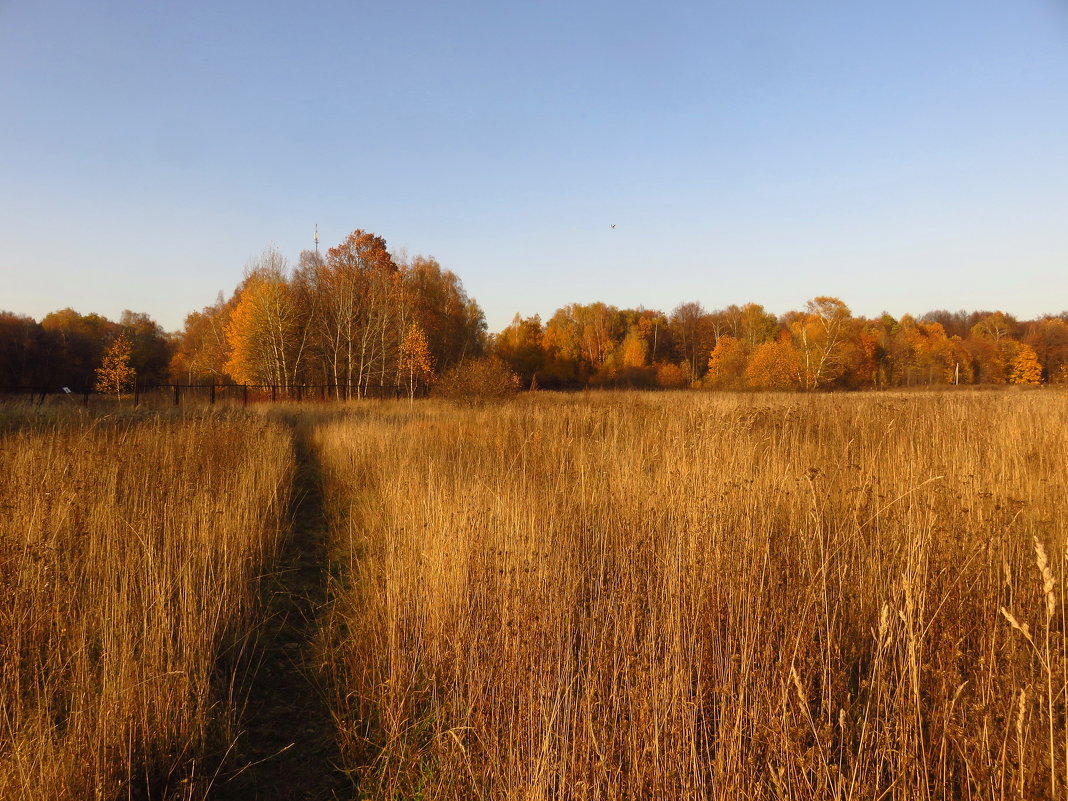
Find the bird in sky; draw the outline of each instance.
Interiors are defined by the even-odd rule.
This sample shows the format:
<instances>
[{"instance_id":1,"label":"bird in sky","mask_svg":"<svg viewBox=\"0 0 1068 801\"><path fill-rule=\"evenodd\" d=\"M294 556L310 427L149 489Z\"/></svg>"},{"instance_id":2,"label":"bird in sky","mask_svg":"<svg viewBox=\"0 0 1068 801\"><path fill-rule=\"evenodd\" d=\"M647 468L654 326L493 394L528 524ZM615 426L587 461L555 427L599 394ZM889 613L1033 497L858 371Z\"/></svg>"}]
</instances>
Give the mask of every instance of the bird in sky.
<instances>
[{"instance_id":1,"label":"bird in sky","mask_svg":"<svg viewBox=\"0 0 1068 801\"><path fill-rule=\"evenodd\" d=\"M610 224L610 226L613 230L614 229L616 228L616 224Z\"/></svg>"}]
</instances>

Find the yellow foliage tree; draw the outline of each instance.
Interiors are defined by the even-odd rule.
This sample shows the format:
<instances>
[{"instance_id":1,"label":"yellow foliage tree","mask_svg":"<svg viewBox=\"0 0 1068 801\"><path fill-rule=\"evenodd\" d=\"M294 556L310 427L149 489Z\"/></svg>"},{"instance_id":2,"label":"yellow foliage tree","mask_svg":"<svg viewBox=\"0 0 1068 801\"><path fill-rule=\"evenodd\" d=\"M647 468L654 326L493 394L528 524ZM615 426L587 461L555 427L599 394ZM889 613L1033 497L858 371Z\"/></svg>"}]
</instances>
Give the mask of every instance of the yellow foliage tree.
<instances>
[{"instance_id":1,"label":"yellow foliage tree","mask_svg":"<svg viewBox=\"0 0 1068 801\"><path fill-rule=\"evenodd\" d=\"M814 390L826 385L840 377L845 369L843 357L851 314L847 305L836 297L820 296L807 302L805 312L795 316L788 327L793 339L794 349L800 358L802 385L804 389ZM782 356L787 352L782 348Z\"/></svg>"},{"instance_id":2,"label":"yellow foliage tree","mask_svg":"<svg viewBox=\"0 0 1068 801\"><path fill-rule=\"evenodd\" d=\"M540 318L537 314L525 319L517 313L511 324L499 333L493 340L492 351L518 374L524 387L536 382L536 377L545 365L546 355L542 345L543 330Z\"/></svg>"},{"instance_id":3,"label":"yellow foliage tree","mask_svg":"<svg viewBox=\"0 0 1068 801\"><path fill-rule=\"evenodd\" d=\"M409 327L399 351L401 375L407 378L410 401L414 399L417 388L432 381L434 374L433 363L426 335L418 323L412 322Z\"/></svg>"},{"instance_id":4,"label":"yellow foliage tree","mask_svg":"<svg viewBox=\"0 0 1068 801\"><path fill-rule=\"evenodd\" d=\"M132 384L137 373L130 365L132 347L130 342L124 334L119 334L104 354L101 367L96 369L97 379L95 389L100 392L113 393L121 400L121 392Z\"/></svg>"},{"instance_id":5,"label":"yellow foliage tree","mask_svg":"<svg viewBox=\"0 0 1068 801\"><path fill-rule=\"evenodd\" d=\"M293 302L291 290L285 279L283 263L269 263L266 259L276 259L276 254L268 252L264 265L250 271L240 291L240 297L225 326L225 336L231 352L224 368L238 383L267 384L285 386L292 383L301 359L302 341L298 311Z\"/></svg>"},{"instance_id":6,"label":"yellow foliage tree","mask_svg":"<svg viewBox=\"0 0 1068 801\"><path fill-rule=\"evenodd\" d=\"M1010 383L1017 385L1037 386L1041 383L1042 373L1042 367L1033 348L1027 345L1019 345L1016 356L1011 363Z\"/></svg>"},{"instance_id":7,"label":"yellow foliage tree","mask_svg":"<svg viewBox=\"0 0 1068 801\"><path fill-rule=\"evenodd\" d=\"M648 353L648 345L637 325L631 325L620 346L622 367L626 369L641 368L646 366Z\"/></svg>"}]
</instances>

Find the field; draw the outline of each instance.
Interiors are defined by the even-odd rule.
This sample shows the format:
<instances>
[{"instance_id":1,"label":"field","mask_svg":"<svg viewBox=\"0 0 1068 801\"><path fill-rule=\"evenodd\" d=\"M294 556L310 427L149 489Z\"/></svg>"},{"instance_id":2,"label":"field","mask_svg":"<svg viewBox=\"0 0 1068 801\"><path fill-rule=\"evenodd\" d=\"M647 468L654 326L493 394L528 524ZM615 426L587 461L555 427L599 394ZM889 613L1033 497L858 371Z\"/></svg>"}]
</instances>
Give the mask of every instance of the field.
<instances>
[{"instance_id":1,"label":"field","mask_svg":"<svg viewBox=\"0 0 1068 801\"><path fill-rule=\"evenodd\" d=\"M398 799L891 798L1060 798L1068 795L1064 571L1068 473L1068 397L1063 392L791 395L679 393L531 394L508 404L463 408L428 401L294 407L176 416L16 413L0 422L0 595L0 732L0 798L311 798L309 770L336 773L335 797ZM332 752L295 717L257 715L290 659L308 694L331 718ZM279 597L307 597L300 634L279 643ZM284 754L256 746L267 725L278 728ZM270 771L298 752L302 771Z\"/></svg>"},{"instance_id":2,"label":"field","mask_svg":"<svg viewBox=\"0 0 1068 801\"><path fill-rule=\"evenodd\" d=\"M250 419L83 418L70 414L26 413L5 417L0 462L0 667L0 799L102 799L154 794L157 788L195 786L199 759L209 748L209 741L236 723L231 678L219 670L238 667L240 649L257 622L256 576L273 560L293 469L292 449L285 428Z\"/></svg>"}]
</instances>

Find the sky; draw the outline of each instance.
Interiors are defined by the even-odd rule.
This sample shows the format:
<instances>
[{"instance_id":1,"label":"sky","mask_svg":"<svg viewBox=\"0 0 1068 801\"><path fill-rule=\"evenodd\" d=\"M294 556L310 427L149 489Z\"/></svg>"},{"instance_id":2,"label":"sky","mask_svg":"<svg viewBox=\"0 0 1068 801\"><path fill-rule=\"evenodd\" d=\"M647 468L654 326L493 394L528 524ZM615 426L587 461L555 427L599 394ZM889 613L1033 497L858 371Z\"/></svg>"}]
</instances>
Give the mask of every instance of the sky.
<instances>
[{"instance_id":1,"label":"sky","mask_svg":"<svg viewBox=\"0 0 1068 801\"><path fill-rule=\"evenodd\" d=\"M663 309L696 300L710 310L755 301L778 315L820 294L840 297L857 315L920 313L934 309L1001 309L1024 319L1068 308L1068 0L965 0L681 2L409 2L84 2L80 0L0 0L0 308L36 317L67 306L117 319L124 309L148 313L167 330L179 330L185 315L233 292L248 264L271 245L295 263L318 226L324 250L358 227L384 237L392 250L433 257L460 277L496 332L518 314L543 317L571 302Z\"/></svg>"}]
</instances>

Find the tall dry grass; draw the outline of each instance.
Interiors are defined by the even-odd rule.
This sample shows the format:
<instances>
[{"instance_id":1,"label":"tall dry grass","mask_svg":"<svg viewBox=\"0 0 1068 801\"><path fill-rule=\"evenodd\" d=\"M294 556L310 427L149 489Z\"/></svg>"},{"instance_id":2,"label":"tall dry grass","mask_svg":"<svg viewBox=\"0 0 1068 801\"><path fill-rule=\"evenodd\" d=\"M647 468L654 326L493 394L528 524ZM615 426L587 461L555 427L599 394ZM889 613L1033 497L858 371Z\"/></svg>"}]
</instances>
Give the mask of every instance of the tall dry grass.
<instances>
[{"instance_id":1,"label":"tall dry grass","mask_svg":"<svg viewBox=\"0 0 1068 801\"><path fill-rule=\"evenodd\" d=\"M1068 487L1068 397L1039 393L822 396L596 395L533 398L499 408L460 410L429 403L325 424L317 434L335 533L335 601L326 645L346 754L371 797L439 799L773 799L1062 798L1068 791L1068 729L1065 724L1065 528Z\"/></svg>"},{"instance_id":2,"label":"tall dry grass","mask_svg":"<svg viewBox=\"0 0 1068 801\"><path fill-rule=\"evenodd\" d=\"M106 418L25 409L0 419L0 696L0 798L21 801L142 797L195 797L208 787L198 761L209 737L216 737L233 713L232 680L219 667L237 662L232 653L252 626L258 576L276 547L293 465L292 446L285 428L242 415L154 417L118 413Z\"/></svg>"}]
</instances>

